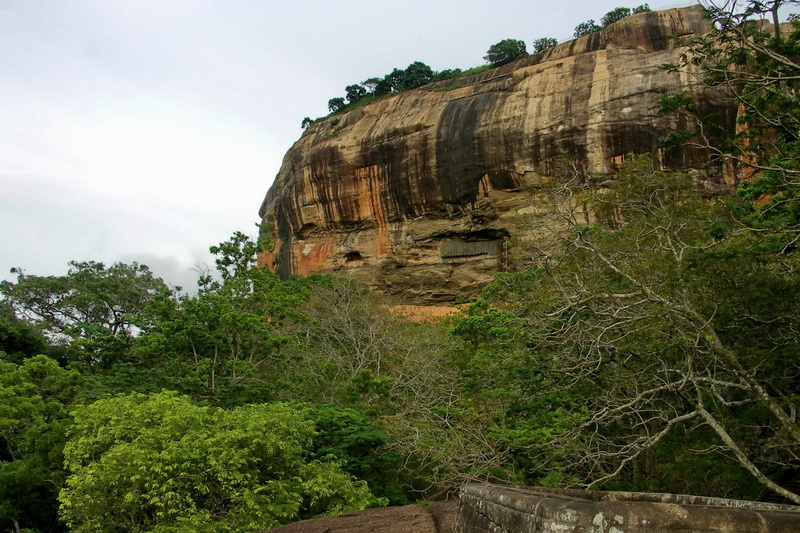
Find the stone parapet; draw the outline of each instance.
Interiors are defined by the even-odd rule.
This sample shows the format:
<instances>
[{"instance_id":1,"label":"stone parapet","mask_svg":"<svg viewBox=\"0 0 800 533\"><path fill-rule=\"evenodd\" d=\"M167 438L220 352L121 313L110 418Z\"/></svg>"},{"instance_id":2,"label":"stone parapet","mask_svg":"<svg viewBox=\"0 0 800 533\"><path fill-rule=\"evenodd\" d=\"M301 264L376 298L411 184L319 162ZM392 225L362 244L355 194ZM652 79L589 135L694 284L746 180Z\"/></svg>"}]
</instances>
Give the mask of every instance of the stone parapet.
<instances>
[{"instance_id":1,"label":"stone parapet","mask_svg":"<svg viewBox=\"0 0 800 533\"><path fill-rule=\"evenodd\" d=\"M468 484L462 488L455 530L460 533L657 533L800 533L800 507L773 505L764 503L680 495L566 490L538 488L521 488L482 484Z\"/></svg>"}]
</instances>

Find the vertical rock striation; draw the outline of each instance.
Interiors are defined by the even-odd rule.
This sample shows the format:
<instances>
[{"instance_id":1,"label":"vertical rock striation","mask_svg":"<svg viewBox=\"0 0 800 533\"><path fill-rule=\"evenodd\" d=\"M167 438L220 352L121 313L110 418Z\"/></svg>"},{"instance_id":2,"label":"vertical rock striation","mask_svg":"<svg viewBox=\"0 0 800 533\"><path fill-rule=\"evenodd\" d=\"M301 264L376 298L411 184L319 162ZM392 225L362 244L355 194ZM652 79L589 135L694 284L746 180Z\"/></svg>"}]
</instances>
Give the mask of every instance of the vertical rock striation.
<instances>
[{"instance_id":1,"label":"vertical rock striation","mask_svg":"<svg viewBox=\"0 0 800 533\"><path fill-rule=\"evenodd\" d=\"M611 176L628 153L650 153L666 169L692 169L708 186L724 185L722 169L702 151L688 148L666 154L658 148L658 138L677 129L676 118L657 116L657 97L689 90L694 94L702 110L717 112L723 124L734 129L737 108L722 97L704 92L690 72L669 72L660 68L663 64L678 63L684 51L672 37L706 33L709 28L699 6L634 15L596 32L510 64L472 76L438 82L314 122L286 155L280 170L260 209L262 219L275 224L278 240L275 254L267 259L281 275L340 272L361 280L380 292L395 295L407 303L440 303L474 296L495 272L504 268L506 239L522 232L519 222L522 215L547 213L550 200L538 185L558 175L563 158L594 177Z\"/></svg>"}]
</instances>

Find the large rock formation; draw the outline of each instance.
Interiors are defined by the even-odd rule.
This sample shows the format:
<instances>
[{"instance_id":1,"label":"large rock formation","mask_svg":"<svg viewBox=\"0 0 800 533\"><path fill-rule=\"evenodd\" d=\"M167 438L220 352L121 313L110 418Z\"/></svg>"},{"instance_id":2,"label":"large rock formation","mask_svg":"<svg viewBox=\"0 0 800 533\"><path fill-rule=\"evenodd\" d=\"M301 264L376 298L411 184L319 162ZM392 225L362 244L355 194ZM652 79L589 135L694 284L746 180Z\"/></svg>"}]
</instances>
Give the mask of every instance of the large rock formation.
<instances>
[{"instance_id":1,"label":"large rock formation","mask_svg":"<svg viewBox=\"0 0 800 533\"><path fill-rule=\"evenodd\" d=\"M737 110L730 102L703 91L692 72L669 72L658 67L677 62L684 51L672 37L705 33L709 28L699 7L636 14L597 32L512 63L469 77L438 82L316 121L285 155L284 163L260 210L262 218L275 224L279 244L271 261L280 275L337 272L362 280L380 292L397 295L402 302L425 303L448 302L473 295L504 265L507 239L525 232L521 219L546 213L551 201L539 185L557 174L563 157L591 176L611 176L628 153L650 153L664 168L693 169L707 185L723 183L723 170L701 151L687 148L668 154L659 149L658 138L677 129L676 118L658 115L657 97L690 90L704 110L719 112L720 120L733 129Z\"/></svg>"}]
</instances>

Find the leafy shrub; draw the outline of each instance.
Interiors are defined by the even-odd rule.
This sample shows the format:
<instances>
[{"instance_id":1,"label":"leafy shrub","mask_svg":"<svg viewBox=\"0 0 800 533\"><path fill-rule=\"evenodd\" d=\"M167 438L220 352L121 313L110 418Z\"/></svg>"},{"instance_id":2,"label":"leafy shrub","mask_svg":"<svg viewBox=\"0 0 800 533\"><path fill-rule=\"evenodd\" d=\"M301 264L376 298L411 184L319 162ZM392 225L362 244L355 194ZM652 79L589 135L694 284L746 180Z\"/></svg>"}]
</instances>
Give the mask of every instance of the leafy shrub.
<instances>
[{"instance_id":1,"label":"leafy shrub","mask_svg":"<svg viewBox=\"0 0 800 533\"><path fill-rule=\"evenodd\" d=\"M340 464L325 458L309 460L308 456L315 432L312 423L296 410L284 404L250 405L229 410L194 405L187 397L164 391L154 395L132 394L99 401L74 411L75 422L64 451L65 463L70 475L60 495L62 517L73 532L125 530L163 532L225 531L233 532L272 528L283 523L329 513L333 514L386 503L373 497L364 482L356 480L342 470Z\"/></svg>"}]
</instances>

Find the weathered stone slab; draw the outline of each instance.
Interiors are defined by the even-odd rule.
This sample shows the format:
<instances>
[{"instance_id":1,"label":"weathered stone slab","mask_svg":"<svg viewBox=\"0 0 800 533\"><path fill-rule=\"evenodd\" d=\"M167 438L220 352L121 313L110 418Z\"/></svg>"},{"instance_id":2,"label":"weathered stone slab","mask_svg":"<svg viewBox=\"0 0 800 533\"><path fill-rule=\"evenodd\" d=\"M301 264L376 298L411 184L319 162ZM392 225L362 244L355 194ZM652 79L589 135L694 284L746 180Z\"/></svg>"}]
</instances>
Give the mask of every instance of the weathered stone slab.
<instances>
[{"instance_id":1,"label":"weathered stone slab","mask_svg":"<svg viewBox=\"0 0 800 533\"><path fill-rule=\"evenodd\" d=\"M680 495L520 488L491 485L469 484L462 488L455 529L460 533L656 533L800 533L800 507L773 505L764 503Z\"/></svg>"},{"instance_id":2,"label":"weathered stone slab","mask_svg":"<svg viewBox=\"0 0 800 533\"><path fill-rule=\"evenodd\" d=\"M426 509L417 505L383 508L354 512L350 512L339 515L293 523L267 531L262 531L257 533L405 533L437 533L437 527L433 517Z\"/></svg>"},{"instance_id":3,"label":"weathered stone slab","mask_svg":"<svg viewBox=\"0 0 800 533\"><path fill-rule=\"evenodd\" d=\"M457 499L433 502L427 510L433 517L437 527L438 533L454 533L455 518L457 513L459 503Z\"/></svg>"}]
</instances>

